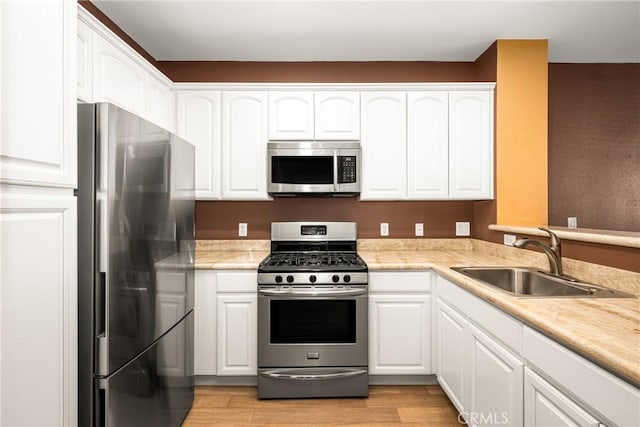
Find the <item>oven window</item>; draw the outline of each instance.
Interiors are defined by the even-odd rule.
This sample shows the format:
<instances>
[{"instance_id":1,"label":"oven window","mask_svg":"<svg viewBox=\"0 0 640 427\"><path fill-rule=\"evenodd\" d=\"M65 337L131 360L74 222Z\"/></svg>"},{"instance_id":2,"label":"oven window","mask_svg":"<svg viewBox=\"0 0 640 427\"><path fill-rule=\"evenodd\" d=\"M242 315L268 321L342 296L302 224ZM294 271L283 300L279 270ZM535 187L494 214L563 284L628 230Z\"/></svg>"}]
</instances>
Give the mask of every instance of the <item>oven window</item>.
<instances>
[{"instance_id":1,"label":"oven window","mask_svg":"<svg viewBox=\"0 0 640 427\"><path fill-rule=\"evenodd\" d=\"M272 156L272 171L271 182L275 184L333 184L333 156Z\"/></svg>"},{"instance_id":2,"label":"oven window","mask_svg":"<svg viewBox=\"0 0 640 427\"><path fill-rule=\"evenodd\" d=\"M356 300L270 300L270 316L271 336L270 343L275 344L293 344L298 343L302 344L323 343L356 343Z\"/></svg>"}]
</instances>

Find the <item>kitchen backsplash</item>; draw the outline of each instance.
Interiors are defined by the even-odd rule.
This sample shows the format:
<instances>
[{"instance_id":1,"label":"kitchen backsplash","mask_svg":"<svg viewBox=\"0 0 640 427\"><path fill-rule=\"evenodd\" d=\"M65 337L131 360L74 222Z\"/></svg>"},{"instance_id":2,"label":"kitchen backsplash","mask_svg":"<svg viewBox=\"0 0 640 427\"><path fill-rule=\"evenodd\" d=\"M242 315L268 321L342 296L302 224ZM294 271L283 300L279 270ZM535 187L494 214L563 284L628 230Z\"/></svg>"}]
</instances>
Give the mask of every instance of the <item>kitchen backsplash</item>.
<instances>
[{"instance_id":1,"label":"kitchen backsplash","mask_svg":"<svg viewBox=\"0 0 640 427\"><path fill-rule=\"evenodd\" d=\"M471 222L473 215L473 201L435 201L361 202L356 198L277 198L272 201L231 201L200 201L196 203L196 239L270 239L270 222L281 221L354 221L358 223L358 238L380 238L380 223L389 223L389 238L406 238L415 237L414 231L415 223L424 223L424 238L440 238L455 237L456 222ZM238 237L238 223L247 223L248 229L247 237Z\"/></svg>"}]
</instances>

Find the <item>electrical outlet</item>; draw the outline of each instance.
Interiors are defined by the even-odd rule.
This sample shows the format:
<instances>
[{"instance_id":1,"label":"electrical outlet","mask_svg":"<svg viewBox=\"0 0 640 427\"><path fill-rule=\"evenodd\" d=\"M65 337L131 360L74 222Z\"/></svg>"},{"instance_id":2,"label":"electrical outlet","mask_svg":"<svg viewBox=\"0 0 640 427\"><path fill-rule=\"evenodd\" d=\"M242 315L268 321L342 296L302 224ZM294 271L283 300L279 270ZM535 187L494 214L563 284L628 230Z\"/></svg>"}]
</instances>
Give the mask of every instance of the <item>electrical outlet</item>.
<instances>
[{"instance_id":1,"label":"electrical outlet","mask_svg":"<svg viewBox=\"0 0 640 427\"><path fill-rule=\"evenodd\" d=\"M247 235L248 230L247 223L239 223L238 230L238 236L242 237L246 237Z\"/></svg>"},{"instance_id":2,"label":"electrical outlet","mask_svg":"<svg viewBox=\"0 0 640 427\"><path fill-rule=\"evenodd\" d=\"M568 228L577 228L577 217L568 217L567 220L567 224Z\"/></svg>"},{"instance_id":3,"label":"electrical outlet","mask_svg":"<svg viewBox=\"0 0 640 427\"><path fill-rule=\"evenodd\" d=\"M383 236L388 236L389 234L389 224L387 223L380 223L380 235Z\"/></svg>"},{"instance_id":4,"label":"electrical outlet","mask_svg":"<svg viewBox=\"0 0 640 427\"><path fill-rule=\"evenodd\" d=\"M508 234L504 234L504 245L513 246L513 244L516 240L516 235Z\"/></svg>"},{"instance_id":5,"label":"electrical outlet","mask_svg":"<svg viewBox=\"0 0 640 427\"><path fill-rule=\"evenodd\" d=\"M415 236L424 236L424 227L423 223L416 223L415 226Z\"/></svg>"},{"instance_id":6,"label":"electrical outlet","mask_svg":"<svg viewBox=\"0 0 640 427\"><path fill-rule=\"evenodd\" d=\"M470 222L456 222L456 236L470 236Z\"/></svg>"}]
</instances>

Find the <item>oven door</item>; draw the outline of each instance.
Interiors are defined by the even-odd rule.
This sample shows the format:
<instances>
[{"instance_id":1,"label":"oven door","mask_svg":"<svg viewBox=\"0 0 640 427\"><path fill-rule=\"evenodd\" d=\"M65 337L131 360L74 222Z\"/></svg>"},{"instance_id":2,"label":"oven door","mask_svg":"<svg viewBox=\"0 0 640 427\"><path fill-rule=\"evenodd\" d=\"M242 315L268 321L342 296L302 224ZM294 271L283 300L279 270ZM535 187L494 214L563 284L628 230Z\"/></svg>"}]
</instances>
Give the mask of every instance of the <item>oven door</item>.
<instances>
[{"instance_id":1,"label":"oven door","mask_svg":"<svg viewBox=\"0 0 640 427\"><path fill-rule=\"evenodd\" d=\"M258 364L259 368L334 367L362 367L368 365L368 327L367 286L338 287L321 285L316 287L286 288L259 288L258 305Z\"/></svg>"}]
</instances>

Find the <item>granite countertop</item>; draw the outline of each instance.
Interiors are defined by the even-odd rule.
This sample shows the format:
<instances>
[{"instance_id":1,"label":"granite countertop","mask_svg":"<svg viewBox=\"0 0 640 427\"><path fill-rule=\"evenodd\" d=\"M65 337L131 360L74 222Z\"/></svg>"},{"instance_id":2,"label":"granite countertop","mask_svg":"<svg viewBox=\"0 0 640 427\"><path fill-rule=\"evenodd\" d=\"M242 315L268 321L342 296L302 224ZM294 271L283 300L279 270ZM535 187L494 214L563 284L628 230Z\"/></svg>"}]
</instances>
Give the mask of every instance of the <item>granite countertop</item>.
<instances>
[{"instance_id":1,"label":"granite countertop","mask_svg":"<svg viewBox=\"0 0 640 427\"><path fill-rule=\"evenodd\" d=\"M393 270L424 270L431 269L461 287L501 309L526 324L573 350L640 388L640 298L515 298L488 287L448 268L454 266L484 266L499 265L547 267L545 256L531 251L525 251L470 239L418 239L396 240L369 239L359 242L358 253L368 264L370 271ZM199 246L196 252L196 269L257 269L259 262L269 254L268 246L254 245L245 250L229 247L224 250L214 250L210 247ZM566 259L565 268L567 273L579 278L640 296L640 274Z\"/></svg>"}]
</instances>

